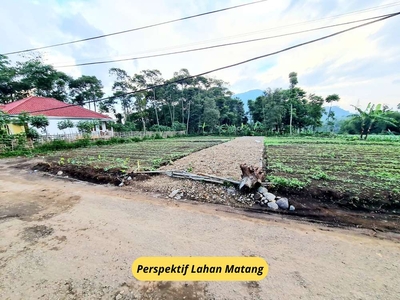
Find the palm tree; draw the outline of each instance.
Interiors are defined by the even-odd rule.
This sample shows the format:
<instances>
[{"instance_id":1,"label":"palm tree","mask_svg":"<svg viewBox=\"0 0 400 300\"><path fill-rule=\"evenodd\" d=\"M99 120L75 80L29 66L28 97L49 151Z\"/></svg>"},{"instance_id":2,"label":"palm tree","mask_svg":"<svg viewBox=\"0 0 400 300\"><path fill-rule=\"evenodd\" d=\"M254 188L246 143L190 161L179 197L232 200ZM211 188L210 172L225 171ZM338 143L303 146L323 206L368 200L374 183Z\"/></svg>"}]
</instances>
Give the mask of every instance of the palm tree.
<instances>
[{"instance_id":1,"label":"palm tree","mask_svg":"<svg viewBox=\"0 0 400 300\"><path fill-rule=\"evenodd\" d=\"M329 109L329 111L327 115L327 124L330 129L331 132L333 132L334 123L335 119L335 115L333 111L332 110L332 106L333 102L337 102L341 99L340 98L337 94L333 94L326 97L325 102L330 104Z\"/></svg>"},{"instance_id":2,"label":"palm tree","mask_svg":"<svg viewBox=\"0 0 400 300\"><path fill-rule=\"evenodd\" d=\"M388 111L379 104L377 105L369 103L365 111L358 107L353 105L353 107L357 110L358 114L353 115L350 117L354 120L359 120L361 124L360 133L360 139L364 138L366 140L374 124L379 121L385 124L390 125L396 126L396 120L388 116L387 113Z\"/></svg>"}]
</instances>

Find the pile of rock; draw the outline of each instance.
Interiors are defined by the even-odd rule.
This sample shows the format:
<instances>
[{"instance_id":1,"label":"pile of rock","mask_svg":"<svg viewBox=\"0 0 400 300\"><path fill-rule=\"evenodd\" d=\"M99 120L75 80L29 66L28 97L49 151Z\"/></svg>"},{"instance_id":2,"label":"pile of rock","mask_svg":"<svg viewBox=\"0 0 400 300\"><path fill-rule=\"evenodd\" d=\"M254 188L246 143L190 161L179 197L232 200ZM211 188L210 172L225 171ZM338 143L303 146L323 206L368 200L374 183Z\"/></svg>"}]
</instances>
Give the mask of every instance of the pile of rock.
<instances>
[{"instance_id":1,"label":"pile of rock","mask_svg":"<svg viewBox=\"0 0 400 300\"><path fill-rule=\"evenodd\" d=\"M292 205L290 205L289 200L286 198L278 197L268 191L268 189L264 187L260 187L254 195L254 199L256 203L260 204L262 206L267 206L272 209L275 210L281 209L294 211L295 207Z\"/></svg>"},{"instance_id":2,"label":"pile of rock","mask_svg":"<svg viewBox=\"0 0 400 300\"><path fill-rule=\"evenodd\" d=\"M246 193L242 193L233 187L226 187L218 185L200 183L195 181L189 181L178 188L170 186L164 191L168 199L183 200L193 200L210 203L226 204L227 205L234 206L245 207L252 206L256 204L267 207L273 210L289 210L294 211L295 207L291 205L288 199L283 197L278 197L271 193L264 187L260 187L256 192Z\"/></svg>"}]
</instances>

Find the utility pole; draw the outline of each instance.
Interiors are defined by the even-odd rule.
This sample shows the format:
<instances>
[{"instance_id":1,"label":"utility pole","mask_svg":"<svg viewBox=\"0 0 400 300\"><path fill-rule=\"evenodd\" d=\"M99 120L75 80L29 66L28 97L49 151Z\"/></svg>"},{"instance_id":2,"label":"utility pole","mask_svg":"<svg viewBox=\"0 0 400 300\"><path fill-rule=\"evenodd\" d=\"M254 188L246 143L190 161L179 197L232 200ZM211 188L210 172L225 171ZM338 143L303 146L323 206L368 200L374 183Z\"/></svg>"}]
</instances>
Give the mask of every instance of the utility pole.
<instances>
[{"instance_id":1,"label":"utility pole","mask_svg":"<svg viewBox=\"0 0 400 300\"><path fill-rule=\"evenodd\" d=\"M290 117L290 135L292 135L292 116L293 108L291 103Z\"/></svg>"}]
</instances>

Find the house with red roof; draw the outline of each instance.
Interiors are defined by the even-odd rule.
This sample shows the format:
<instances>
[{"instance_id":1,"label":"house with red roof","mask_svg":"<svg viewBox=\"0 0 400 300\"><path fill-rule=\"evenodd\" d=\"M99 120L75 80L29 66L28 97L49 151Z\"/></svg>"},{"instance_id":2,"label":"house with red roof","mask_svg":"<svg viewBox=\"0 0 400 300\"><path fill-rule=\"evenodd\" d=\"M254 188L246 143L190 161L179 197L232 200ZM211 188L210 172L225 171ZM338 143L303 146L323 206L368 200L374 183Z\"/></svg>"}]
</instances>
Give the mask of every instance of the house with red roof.
<instances>
[{"instance_id":1,"label":"house with red roof","mask_svg":"<svg viewBox=\"0 0 400 300\"><path fill-rule=\"evenodd\" d=\"M95 112L77 105L73 105L51 98L31 96L27 98L3 105L0 105L0 110L8 114L12 117L17 115L23 112L27 112L31 115L43 115L47 117L49 121L49 125L46 129L47 134L52 135L63 134L64 132L58 129L58 122L65 120L71 120L75 125L80 121L93 121L95 120L100 122L100 126L96 126L95 131L107 131L107 123L113 121L111 117L100 113ZM23 127L11 124L9 124L8 127L10 134L16 134L24 131ZM78 133L78 129L75 127L70 129L68 133Z\"/></svg>"}]
</instances>

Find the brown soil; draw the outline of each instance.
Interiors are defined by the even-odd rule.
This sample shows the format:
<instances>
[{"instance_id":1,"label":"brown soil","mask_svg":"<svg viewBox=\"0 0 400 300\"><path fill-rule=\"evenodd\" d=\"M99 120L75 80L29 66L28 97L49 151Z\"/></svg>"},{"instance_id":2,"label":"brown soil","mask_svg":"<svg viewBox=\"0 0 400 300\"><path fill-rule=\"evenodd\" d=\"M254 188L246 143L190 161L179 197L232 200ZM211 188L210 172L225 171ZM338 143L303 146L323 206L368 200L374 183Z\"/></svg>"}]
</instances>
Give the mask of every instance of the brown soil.
<instances>
[{"instance_id":1,"label":"brown soil","mask_svg":"<svg viewBox=\"0 0 400 300\"><path fill-rule=\"evenodd\" d=\"M201 173L239 180L241 173L239 165L242 163L248 163L246 165L263 166L264 137L241 137L225 143L205 149L187 156L174 162L173 164L161 167L160 170L188 170L199 175Z\"/></svg>"},{"instance_id":2,"label":"brown soil","mask_svg":"<svg viewBox=\"0 0 400 300\"><path fill-rule=\"evenodd\" d=\"M121 187L98 185L52 176L22 168L14 168L22 163L15 160L0 160L0 216L8 215L9 211L22 212L15 215L0 219L0 299L121 299L219 299L397 299L400 292L400 286L396 284L400 270L400 252L399 235L369 231L364 229L345 230L297 221L267 213L260 214L224 205L205 204L199 205L194 200L185 202L162 198L152 193L146 195L130 187ZM131 274L131 263L141 256L257 256L265 258L270 267L268 275L263 281L254 282L139 282ZM170 184L158 177L138 183L144 186L157 178L163 184ZM174 184L180 186L185 182L173 180Z\"/></svg>"},{"instance_id":3,"label":"brown soil","mask_svg":"<svg viewBox=\"0 0 400 300\"><path fill-rule=\"evenodd\" d=\"M41 162L35 165L34 165L32 169L37 171L48 172L56 176L59 171L62 171L62 176L67 176L84 181L99 184L109 184L118 185L122 182L124 177L131 176L133 181L140 181L150 179L150 176L145 174L125 173L119 169L115 168L104 171L104 169L94 168L90 166L62 165L55 163L45 163ZM128 181L124 184L127 185Z\"/></svg>"}]
</instances>

